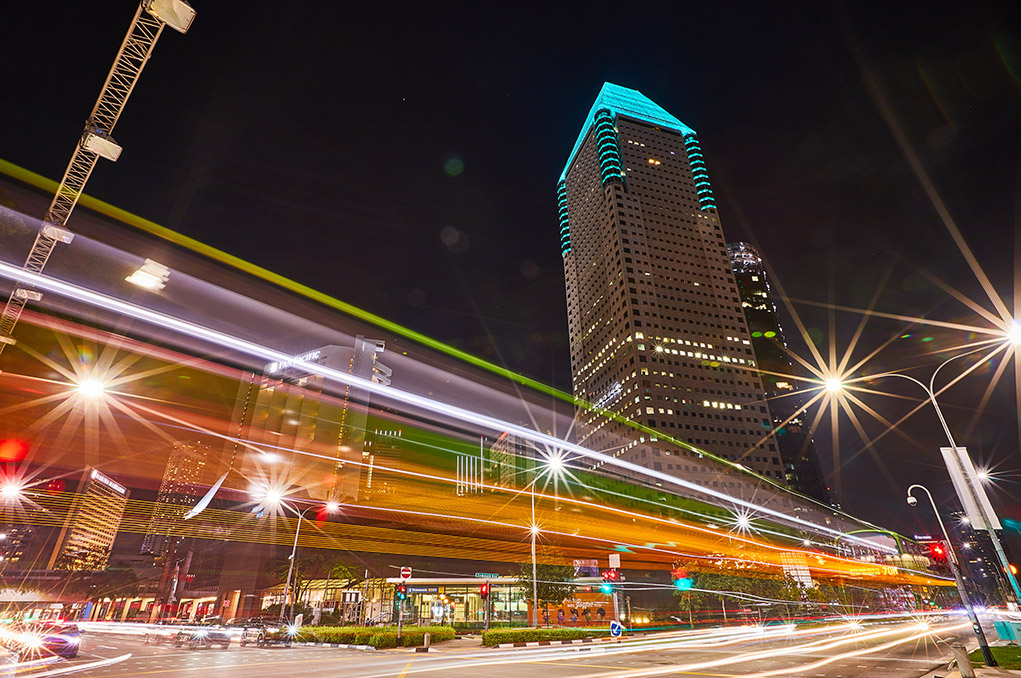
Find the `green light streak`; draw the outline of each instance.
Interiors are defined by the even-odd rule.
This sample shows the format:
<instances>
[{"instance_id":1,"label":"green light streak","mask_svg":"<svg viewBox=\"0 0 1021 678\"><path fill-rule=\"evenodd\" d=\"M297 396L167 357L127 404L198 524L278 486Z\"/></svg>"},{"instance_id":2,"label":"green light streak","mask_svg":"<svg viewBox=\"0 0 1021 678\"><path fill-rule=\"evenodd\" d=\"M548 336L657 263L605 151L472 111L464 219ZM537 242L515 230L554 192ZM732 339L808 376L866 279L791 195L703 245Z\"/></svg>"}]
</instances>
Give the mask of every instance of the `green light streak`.
<instances>
[{"instance_id":1,"label":"green light streak","mask_svg":"<svg viewBox=\"0 0 1021 678\"><path fill-rule=\"evenodd\" d=\"M144 232L302 296L432 349L583 409L597 411L602 415L661 440L695 452L801 498L819 504L814 499L790 490L751 470L657 430L576 398L570 394L480 358L293 280L132 213L82 192L79 198L78 205L136 228ZM0 158L0 172L26 184L51 193L58 189L58 182Z\"/></svg>"}]
</instances>

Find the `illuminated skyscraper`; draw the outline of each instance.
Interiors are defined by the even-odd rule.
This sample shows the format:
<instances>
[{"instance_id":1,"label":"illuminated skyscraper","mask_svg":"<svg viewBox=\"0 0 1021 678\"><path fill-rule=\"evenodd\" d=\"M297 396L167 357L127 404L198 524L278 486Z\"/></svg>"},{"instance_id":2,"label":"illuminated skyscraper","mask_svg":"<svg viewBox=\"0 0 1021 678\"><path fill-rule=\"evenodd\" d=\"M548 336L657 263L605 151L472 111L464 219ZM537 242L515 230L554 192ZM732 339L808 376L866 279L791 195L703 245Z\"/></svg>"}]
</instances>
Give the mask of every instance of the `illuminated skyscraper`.
<instances>
[{"instance_id":1,"label":"illuminated skyscraper","mask_svg":"<svg viewBox=\"0 0 1021 678\"><path fill-rule=\"evenodd\" d=\"M93 468L87 468L70 507L58 540L48 564L48 569L91 570L101 570L105 567L128 501L129 490L109 477Z\"/></svg>"},{"instance_id":2,"label":"illuminated skyscraper","mask_svg":"<svg viewBox=\"0 0 1021 678\"><path fill-rule=\"evenodd\" d=\"M192 442L178 442L173 445L165 470L151 518L142 543L141 552L161 556L167 555L171 542L178 539L174 534L174 529L187 511L205 491L199 487L200 476L207 462L208 446Z\"/></svg>"},{"instance_id":3,"label":"illuminated skyscraper","mask_svg":"<svg viewBox=\"0 0 1021 678\"><path fill-rule=\"evenodd\" d=\"M794 369L788 353L767 273L761 257L754 247L746 243L736 242L727 245L745 316L749 326L754 354L763 373L761 377L768 398L779 449L787 482L790 488L826 503L830 503L831 499L818 464L814 443L804 419L804 398L799 395L796 380L778 375L792 375Z\"/></svg>"},{"instance_id":4,"label":"illuminated skyscraper","mask_svg":"<svg viewBox=\"0 0 1021 678\"><path fill-rule=\"evenodd\" d=\"M782 484L784 476L760 379L756 373L750 338L729 261L703 154L695 132L641 93L606 82L587 116L558 183L558 207L566 281L574 395L584 400L721 457L738 462ZM646 467L679 475L705 471L694 451L663 445L658 436L636 438L623 423L581 410L578 424L581 443Z\"/></svg>"}]
</instances>

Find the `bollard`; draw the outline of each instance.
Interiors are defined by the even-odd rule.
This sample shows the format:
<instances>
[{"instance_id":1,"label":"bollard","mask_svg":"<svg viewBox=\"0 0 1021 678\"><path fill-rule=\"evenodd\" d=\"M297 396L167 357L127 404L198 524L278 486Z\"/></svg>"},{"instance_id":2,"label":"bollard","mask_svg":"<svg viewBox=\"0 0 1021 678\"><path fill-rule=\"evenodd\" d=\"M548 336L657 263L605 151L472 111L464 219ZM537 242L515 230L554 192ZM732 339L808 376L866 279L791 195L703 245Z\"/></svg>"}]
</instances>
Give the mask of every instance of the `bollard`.
<instances>
[{"instance_id":1,"label":"bollard","mask_svg":"<svg viewBox=\"0 0 1021 678\"><path fill-rule=\"evenodd\" d=\"M960 645L952 645L951 649L953 653L955 661L962 678L977 678L968 655L966 648Z\"/></svg>"},{"instance_id":2,"label":"bollard","mask_svg":"<svg viewBox=\"0 0 1021 678\"><path fill-rule=\"evenodd\" d=\"M421 647L415 648L415 652L429 652L430 643L431 639L431 634L427 632L423 637L423 646Z\"/></svg>"}]
</instances>

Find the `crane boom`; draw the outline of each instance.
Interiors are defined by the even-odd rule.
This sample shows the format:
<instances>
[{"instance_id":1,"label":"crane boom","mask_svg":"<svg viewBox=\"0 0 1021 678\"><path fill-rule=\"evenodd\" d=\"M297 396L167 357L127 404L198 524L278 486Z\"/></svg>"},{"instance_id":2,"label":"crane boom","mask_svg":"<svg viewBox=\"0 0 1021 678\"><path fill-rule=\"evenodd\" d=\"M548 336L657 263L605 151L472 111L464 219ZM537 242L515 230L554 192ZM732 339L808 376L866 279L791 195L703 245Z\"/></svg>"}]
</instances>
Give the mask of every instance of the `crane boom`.
<instances>
[{"instance_id":1,"label":"crane boom","mask_svg":"<svg viewBox=\"0 0 1021 678\"><path fill-rule=\"evenodd\" d=\"M77 146L47 211L40 229L24 264L25 269L41 273L57 243L70 243L74 236L65 226L100 156L116 162L122 148L110 136L135 85L163 29L168 23L179 32L186 32L194 16L194 10L183 0L141 0L124 40L119 49ZM15 343L11 335L28 301L41 299L41 293L16 284L0 316L0 355L6 345Z\"/></svg>"}]
</instances>

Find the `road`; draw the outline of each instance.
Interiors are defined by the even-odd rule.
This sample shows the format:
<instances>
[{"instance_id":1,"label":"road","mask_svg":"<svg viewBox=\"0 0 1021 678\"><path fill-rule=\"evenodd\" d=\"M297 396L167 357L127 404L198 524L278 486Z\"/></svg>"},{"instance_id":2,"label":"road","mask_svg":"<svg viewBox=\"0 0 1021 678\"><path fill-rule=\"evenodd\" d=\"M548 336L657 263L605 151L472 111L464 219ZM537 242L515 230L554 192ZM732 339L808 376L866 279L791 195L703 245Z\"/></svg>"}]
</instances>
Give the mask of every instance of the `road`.
<instances>
[{"instance_id":1,"label":"road","mask_svg":"<svg viewBox=\"0 0 1021 678\"><path fill-rule=\"evenodd\" d=\"M578 677L636 678L640 676L760 676L850 678L854 677L915 678L924 675L950 653L945 643L965 638L966 625L957 619L924 629L914 622L873 624L851 629L847 624L800 628L793 632L772 628L762 632L739 630L652 634L624 642L537 648L493 649L479 647L477 640L467 638L438 646L437 651L426 654L403 649L374 651L319 647L288 647L208 649L195 650L142 644L140 637L114 633L88 633L79 657L58 667L81 669L70 675L109 678L122 678L196 675L205 678L299 678L322 676L370 678L398 677L483 676L490 678L537 676L544 678ZM131 656L111 665L96 666L94 662L125 656Z\"/></svg>"}]
</instances>

